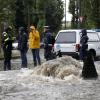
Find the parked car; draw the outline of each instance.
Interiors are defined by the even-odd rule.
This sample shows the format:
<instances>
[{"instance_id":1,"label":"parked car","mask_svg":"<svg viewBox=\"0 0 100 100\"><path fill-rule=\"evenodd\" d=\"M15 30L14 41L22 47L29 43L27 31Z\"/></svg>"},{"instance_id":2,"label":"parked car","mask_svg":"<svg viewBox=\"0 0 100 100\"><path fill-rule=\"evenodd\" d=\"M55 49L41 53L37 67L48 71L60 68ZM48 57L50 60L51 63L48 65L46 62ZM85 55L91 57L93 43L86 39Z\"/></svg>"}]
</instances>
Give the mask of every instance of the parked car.
<instances>
[{"instance_id":1,"label":"parked car","mask_svg":"<svg viewBox=\"0 0 100 100\"><path fill-rule=\"evenodd\" d=\"M73 30L69 29L71 30L60 30L57 35L55 39L54 50L56 53L58 50L62 50L61 51L64 56L66 54L74 57L77 58L79 57L79 55L80 41L81 33L82 35L81 30ZM97 32L96 32L92 30L87 30L87 34L89 38L88 43L88 51L89 49L94 57L99 57L100 55L100 39Z\"/></svg>"},{"instance_id":2,"label":"parked car","mask_svg":"<svg viewBox=\"0 0 100 100\"><path fill-rule=\"evenodd\" d=\"M13 50L17 50L18 48L18 41L16 41L12 44ZM40 46L41 49L42 47L43 49L44 45L41 41Z\"/></svg>"},{"instance_id":3,"label":"parked car","mask_svg":"<svg viewBox=\"0 0 100 100\"><path fill-rule=\"evenodd\" d=\"M18 48L18 42L16 40L13 44L12 42L12 46L13 50L17 50Z\"/></svg>"}]
</instances>

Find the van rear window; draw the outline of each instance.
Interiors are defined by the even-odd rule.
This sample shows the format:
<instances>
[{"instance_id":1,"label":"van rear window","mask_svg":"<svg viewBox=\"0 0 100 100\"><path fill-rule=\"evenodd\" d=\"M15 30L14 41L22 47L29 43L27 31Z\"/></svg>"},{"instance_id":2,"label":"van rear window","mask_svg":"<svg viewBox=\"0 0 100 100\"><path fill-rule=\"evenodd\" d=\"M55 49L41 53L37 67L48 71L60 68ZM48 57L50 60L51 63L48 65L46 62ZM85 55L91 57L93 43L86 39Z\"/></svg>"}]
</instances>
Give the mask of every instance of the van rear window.
<instances>
[{"instance_id":1,"label":"van rear window","mask_svg":"<svg viewBox=\"0 0 100 100\"><path fill-rule=\"evenodd\" d=\"M56 39L56 43L75 43L76 39L76 32L60 32Z\"/></svg>"},{"instance_id":2,"label":"van rear window","mask_svg":"<svg viewBox=\"0 0 100 100\"><path fill-rule=\"evenodd\" d=\"M98 34L97 33L89 32L87 34L89 38L90 39L87 41L91 42L95 42L100 41L99 38Z\"/></svg>"}]
</instances>

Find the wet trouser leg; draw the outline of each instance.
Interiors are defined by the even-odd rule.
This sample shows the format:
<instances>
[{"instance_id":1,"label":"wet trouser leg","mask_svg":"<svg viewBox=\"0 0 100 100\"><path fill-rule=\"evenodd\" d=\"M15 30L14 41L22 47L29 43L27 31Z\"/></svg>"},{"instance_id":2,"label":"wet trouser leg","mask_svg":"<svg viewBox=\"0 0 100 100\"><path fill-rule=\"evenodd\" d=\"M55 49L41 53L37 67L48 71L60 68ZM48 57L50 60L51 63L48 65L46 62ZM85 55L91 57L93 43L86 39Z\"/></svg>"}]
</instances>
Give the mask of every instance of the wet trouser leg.
<instances>
[{"instance_id":1,"label":"wet trouser leg","mask_svg":"<svg viewBox=\"0 0 100 100\"><path fill-rule=\"evenodd\" d=\"M4 71L8 70L7 69L7 61L8 60L4 59Z\"/></svg>"},{"instance_id":2,"label":"wet trouser leg","mask_svg":"<svg viewBox=\"0 0 100 100\"><path fill-rule=\"evenodd\" d=\"M83 60L83 51L80 47L80 54L79 57L80 55L80 60Z\"/></svg>"},{"instance_id":3,"label":"wet trouser leg","mask_svg":"<svg viewBox=\"0 0 100 100\"><path fill-rule=\"evenodd\" d=\"M8 50L4 49L4 71L9 70L11 70L11 56L12 52L10 51L6 51Z\"/></svg>"},{"instance_id":4,"label":"wet trouser leg","mask_svg":"<svg viewBox=\"0 0 100 100\"><path fill-rule=\"evenodd\" d=\"M9 70L11 70L11 60L9 59L5 59L4 62L4 71Z\"/></svg>"},{"instance_id":5,"label":"wet trouser leg","mask_svg":"<svg viewBox=\"0 0 100 100\"><path fill-rule=\"evenodd\" d=\"M26 55L27 51L22 51L20 52L21 54L21 58L22 62L21 66L22 68L26 68L27 66L27 56Z\"/></svg>"},{"instance_id":6,"label":"wet trouser leg","mask_svg":"<svg viewBox=\"0 0 100 100\"><path fill-rule=\"evenodd\" d=\"M83 60L84 61L87 55L87 50L80 50L80 60Z\"/></svg>"},{"instance_id":7,"label":"wet trouser leg","mask_svg":"<svg viewBox=\"0 0 100 100\"><path fill-rule=\"evenodd\" d=\"M33 57L34 66L37 66L36 54L36 49L32 49L32 53Z\"/></svg>"},{"instance_id":8,"label":"wet trouser leg","mask_svg":"<svg viewBox=\"0 0 100 100\"><path fill-rule=\"evenodd\" d=\"M46 49L48 48L44 49L44 56L47 62L49 60L48 55L48 49Z\"/></svg>"},{"instance_id":9,"label":"wet trouser leg","mask_svg":"<svg viewBox=\"0 0 100 100\"><path fill-rule=\"evenodd\" d=\"M39 65L41 65L40 54L39 53L39 49L36 49L36 57Z\"/></svg>"},{"instance_id":10,"label":"wet trouser leg","mask_svg":"<svg viewBox=\"0 0 100 100\"><path fill-rule=\"evenodd\" d=\"M8 53L7 66L8 70L11 70L11 58L12 52L10 50Z\"/></svg>"},{"instance_id":11,"label":"wet trouser leg","mask_svg":"<svg viewBox=\"0 0 100 100\"><path fill-rule=\"evenodd\" d=\"M7 69L10 70L11 70L11 60L9 58L7 61Z\"/></svg>"},{"instance_id":12,"label":"wet trouser leg","mask_svg":"<svg viewBox=\"0 0 100 100\"><path fill-rule=\"evenodd\" d=\"M4 54L4 71L8 70L7 69L7 52L5 48L3 48Z\"/></svg>"},{"instance_id":13,"label":"wet trouser leg","mask_svg":"<svg viewBox=\"0 0 100 100\"><path fill-rule=\"evenodd\" d=\"M51 53L52 48L53 47L49 46L48 47L44 49L44 54L46 61L51 60L53 58L51 56L53 55L51 54L52 52Z\"/></svg>"}]
</instances>

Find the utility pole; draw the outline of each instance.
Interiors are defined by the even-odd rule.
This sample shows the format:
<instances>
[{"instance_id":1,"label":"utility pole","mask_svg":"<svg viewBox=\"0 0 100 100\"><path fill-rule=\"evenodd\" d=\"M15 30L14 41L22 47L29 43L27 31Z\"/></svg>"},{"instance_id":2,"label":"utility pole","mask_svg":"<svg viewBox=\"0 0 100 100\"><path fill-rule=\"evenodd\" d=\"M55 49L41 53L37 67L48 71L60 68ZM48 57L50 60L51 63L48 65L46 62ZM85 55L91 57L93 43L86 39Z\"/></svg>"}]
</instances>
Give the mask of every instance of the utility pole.
<instances>
[{"instance_id":1,"label":"utility pole","mask_svg":"<svg viewBox=\"0 0 100 100\"><path fill-rule=\"evenodd\" d=\"M66 0L65 1L65 30L66 28Z\"/></svg>"}]
</instances>

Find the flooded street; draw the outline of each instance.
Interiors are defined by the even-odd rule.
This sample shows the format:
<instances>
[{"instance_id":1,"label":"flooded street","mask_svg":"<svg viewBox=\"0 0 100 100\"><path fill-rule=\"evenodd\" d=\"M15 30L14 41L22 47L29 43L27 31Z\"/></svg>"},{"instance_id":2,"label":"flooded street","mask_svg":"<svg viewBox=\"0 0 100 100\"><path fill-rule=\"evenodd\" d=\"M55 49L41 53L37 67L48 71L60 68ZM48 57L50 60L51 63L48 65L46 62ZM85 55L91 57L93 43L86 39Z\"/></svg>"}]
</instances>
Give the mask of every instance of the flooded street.
<instances>
[{"instance_id":1,"label":"flooded street","mask_svg":"<svg viewBox=\"0 0 100 100\"><path fill-rule=\"evenodd\" d=\"M97 71L99 75L98 79L83 80L81 76L80 78L81 70L82 70L81 65L78 61L74 60L71 58L66 58L50 61L52 62L46 62L45 61L43 57L43 51L40 52L42 56L41 55L42 62L45 62L45 63L41 66L33 68L35 67L33 65L31 53L28 54L28 64L29 62L28 68L30 69L20 69L20 59L18 59L12 60L13 70L11 71L1 71L0 74L0 100L100 100L100 63L99 61L95 62L95 64ZM0 68L2 64L2 61L0 61ZM52 74L52 70L54 74L55 72L55 75ZM63 75L63 79L61 76ZM60 77L58 77L59 75ZM55 67L52 67L53 66Z\"/></svg>"}]
</instances>

